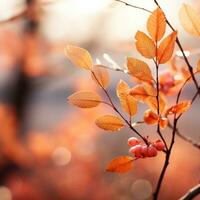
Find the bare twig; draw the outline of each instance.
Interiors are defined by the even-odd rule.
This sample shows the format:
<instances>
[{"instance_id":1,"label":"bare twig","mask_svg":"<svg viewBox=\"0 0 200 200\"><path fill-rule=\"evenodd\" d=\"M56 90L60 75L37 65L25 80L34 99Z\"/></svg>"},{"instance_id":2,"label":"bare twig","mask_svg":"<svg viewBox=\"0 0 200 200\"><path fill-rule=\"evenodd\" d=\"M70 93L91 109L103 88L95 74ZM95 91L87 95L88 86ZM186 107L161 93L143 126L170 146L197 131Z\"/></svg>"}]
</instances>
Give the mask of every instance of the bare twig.
<instances>
[{"instance_id":1,"label":"bare twig","mask_svg":"<svg viewBox=\"0 0 200 200\"><path fill-rule=\"evenodd\" d=\"M200 194L200 184L197 185L189 190L184 196L179 199L180 200L192 200L192 199Z\"/></svg>"}]
</instances>

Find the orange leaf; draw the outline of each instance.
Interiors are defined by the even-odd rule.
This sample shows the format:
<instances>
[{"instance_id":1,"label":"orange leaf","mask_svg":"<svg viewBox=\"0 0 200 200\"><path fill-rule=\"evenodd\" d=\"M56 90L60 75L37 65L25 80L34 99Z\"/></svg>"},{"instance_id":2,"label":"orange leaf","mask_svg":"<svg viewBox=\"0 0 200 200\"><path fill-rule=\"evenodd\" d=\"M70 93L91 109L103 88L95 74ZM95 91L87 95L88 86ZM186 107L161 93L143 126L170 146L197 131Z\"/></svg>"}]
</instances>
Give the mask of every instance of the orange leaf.
<instances>
[{"instance_id":1,"label":"orange leaf","mask_svg":"<svg viewBox=\"0 0 200 200\"><path fill-rule=\"evenodd\" d=\"M143 56L147 58L154 58L156 54L156 48L154 43L151 38L150 38L144 33L140 31L139 30L136 34L135 38L136 40L136 47L139 53Z\"/></svg>"},{"instance_id":2,"label":"orange leaf","mask_svg":"<svg viewBox=\"0 0 200 200\"><path fill-rule=\"evenodd\" d=\"M145 101L149 106L151 109L153 111L157 113L158 107L157 101L156 97L150 96L149 96ZM165 111L166 103L166 99L165 101L164 95L160 94L159 97L159 110L161 114Z\"/></svg>"},{"instance_id":3,"label":"orange leaf","mask_svg":"<svg viewBox=\"0 0 200 200\"><path fill-rule=\"evenodd\" d=\"M91 75L93 80L98 84L100 84L103 88L107 88L109 84L109 75L108 70L104 68L100 65L94 65Z\"/></svg>"},{"instance_id":4,"label":"orange leaf","mask_svg":"<svg viewBox=\"0 0 200 200\"><path fill-rule=\"evenodd\" d=\"M69 45L65 48L65 52L67 56L73 64L79 67L89 70L91 70L93 66L93 64L91 56L88 51L82 48L75 46Z\"/></svg>"},{"instance_id":5,"label":"orange leaf","mask_svg":"<svg viewBox=\"0 0 200 200\"><path fill-rule=\"evenodd\" d=\"M168 36L164 39L163 40L160 44L158 48L157 57L158 55L158 63L161 64L165 63L170 60L173 54L174 49L175 45L176 38L177 36L177 32L175 31L173 32Z\"/></svg>"},{"instance_id":6,"label":"orange leaf","mask_svg":"<svg viewBox=\"0 0 200 200\"><path fill-rule=\"evenodd\" d=\"M101 97L97 94L93 92L87 91L81 91L77 92L68 97L68 101L74 105L75 105L81 108L90 108L95 107L99 105L100 102L101 104Z\"/></svg>"},{"instance_id":7,"label":"orange leaf","mask_svg":"<svg viewBox=\"0 0 200 200\"><path fill-rule=\"evenodd\" d=\"M166 27L166 21L165 16L161 9L159 8L157 8L150 16L148 19L147 24L147 29L149 33L155 42L159 42L157 41L161 40L165 33Z\"/></svg>"},{"instance_id":8,"label":"orange leaf","mask_svg":"<svg viewBox=\"0 0 200 200\"><path fill-rule=\"evenodd\" d=\"M159 120L160 127L164 129L165 128L167 127L168 123L168 119L164 117L161 117Z\"/></svg>"},{"instance_id":9,"label":"orange leaf","mask_svg":"<svg viewBox=\"0 0 200 200\"><path fill-rule=\"evenodd\" d=\"M129 72L130 70L131 75L142 81L149 82L151 82L153 79L150 68L149 67L146 63L137 59L136 59L129 57L127 59L127 65Z\"/></svg>"},{"instance_id":10,"label":"orange leaf","mask_svg":"<svg viewBox=\"0 0 200 200\"><path fill-rule=\"evenodd\" d=\"M121 118L117 117L118 116L109 115L105 115L103 116L102 116L97 119L96 120L95 122L98 127L107 131L118 131L122 128L124 127L124 123Z\"/></svg>"},{"instance_id":11,"label":"orange leaf","mask_svg":"<svg viewBox=\"0 0 200 200\"><path fill-rule=\"evenodd\" d=\"M152 110L149 109L145 111L144 115L144 119L145 123L153 125L157 123L158 123L159 117L157 114L152 111Z\"/></svg>"},{"instance_id":12,"label":"orange leaf","mask_svg":"<svg viewBox=\"0 0 200 200\"><path fill-rule=\"evenodd\" d=\"M137 102L130 94L129 96L129 91L130 89L128 85L124 81L120 80L119 84L117 86L117 95L120 101L120 103L124 111L126 112L131 116L135 115L137 112Z\"/></svg>"},{"instance_id":13,"label":"orange leaf","mask_svg":"<svg viewBox=\"0 0 200 200\"><path fill-rule=\"evenodd\" d=\"M130 171L133 166L133 161L134 159L132 157L128 156L122 156L118 157L114 159L107 165L106 170L106 171L110 172L123 173Z\"/></svg>"},{"instance_id":14,"label":"orange leaf","mask_svg":"<svg viewBox=\"0 0 200 200\"><path fill-rule=\"evenodd\" d=\"M181 114L187 111L191 106L191 101L185 101L181 102L171 107L167 110L166 115L179 114Z\"/></svg>"},{"instance_id":15,"label":"orange leaf","mask_svg":"<svg viewBox=\"0 0 200 200\"><path fill-rule=\"evenodd\" d=\"M179 12L179 18L182 25L186 32L187 32L192 35L199 36L200 36L200 14L189 5L185 4L183 4Z\"/></svg>"},{"instance_id":16,"label":"orange leaf","mask_svg":"<svg viewBox=\"0 0 200 200\"><path fill-rule=\"evenodd\" d=\"M144 101L149 95L145 89L143 85L138 85L134 87L130 89L130 90L129 94L135 98L136 100L140 101Z\"/></svg>"}]
</instances>

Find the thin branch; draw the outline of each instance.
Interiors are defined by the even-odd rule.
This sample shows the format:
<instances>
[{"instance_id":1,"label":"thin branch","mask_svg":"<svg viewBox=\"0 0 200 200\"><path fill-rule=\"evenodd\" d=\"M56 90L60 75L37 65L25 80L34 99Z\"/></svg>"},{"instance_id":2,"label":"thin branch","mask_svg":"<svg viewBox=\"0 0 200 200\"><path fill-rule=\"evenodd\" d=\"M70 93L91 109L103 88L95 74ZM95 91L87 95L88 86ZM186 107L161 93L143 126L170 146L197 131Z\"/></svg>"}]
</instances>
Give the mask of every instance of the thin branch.
<instances>
[{"instance_id":1,"label":"thin branch","mask_svg":"<svg viewBox=\"0 0 200 200\"><path fill-rule=\"evenodd\" d=\"M180 200L192 200L193 199L200 194L200 184L197 185L189 190L184 196L179 199Z\"/></svg>"},{"instance_id":2,"label":"thin branch","mask_svg":"<svg viewBox=\"0 0 200 200\"><path fill-rule=\"evenodd\" d=\"M127 6L132 7L137 9L142 10L146 12L151 13L151 11L145 8L133 5L121 0L113 0L124 4Z\"/></svg>"},{"instance_id":3,"label":"thin branch","mask_svg":"<svg viewBox=\"0 0 200 200\"><path fill-rule=\"evenodd\" d=\"M200 141L199 143L191 139L191 138L181 134L179 130L177 128L176 130L176 134L185 141L190 143L195 147L200 150ZM169 128L173 130L173 127L171 123L169 121L168 126Z\"/></svg>"},{"instance_id":4,"label":"thin branch","mask_svg":"<svg viewBox=\"0 0 200 200\"><path fill-rule=\"evenodd\" d=\"M107 91L101 84L97 78L94 72L92 70L91 72L99 86L101 87L108 99L110 103L109 105L111 105L111 106L116 113L124 120L130 129L134 132L147 144L148 144L148 143L147 139L140 134L124 116L122 115L114 104L108 92Z\"/></svg>"},{"instance_id":5,"label":"thin branch","mask_svg":"<svg viewBox=\"0 0 200 200\"><path fill-rule=\"evenodd\" d=\"M184 50L182 46L178 37L176 39L176 43L178 46L180 50L181 51L186 64L187 64L187 66L193 81L198 92L200 98L200 93L197 80L196 79L193 72L193 68L189 62L189 61L186 55L185 54ZM174 30L175 32L175 29L169 21L166 16L165 14L166 22L173 32ZM155 4L163 11L163 10L159 4L157 0L154 0Z\"/></svg>"}]
</instances>

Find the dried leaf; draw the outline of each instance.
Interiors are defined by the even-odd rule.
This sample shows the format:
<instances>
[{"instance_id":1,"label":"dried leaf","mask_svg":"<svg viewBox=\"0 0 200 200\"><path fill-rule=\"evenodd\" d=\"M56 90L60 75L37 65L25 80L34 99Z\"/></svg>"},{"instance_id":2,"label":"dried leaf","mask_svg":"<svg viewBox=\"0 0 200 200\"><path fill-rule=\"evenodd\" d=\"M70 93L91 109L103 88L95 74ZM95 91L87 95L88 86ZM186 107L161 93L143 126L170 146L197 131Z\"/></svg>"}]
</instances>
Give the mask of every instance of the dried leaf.
<instances>
[{"instance_id":1,"label":"dried leaf","mask_svg":"<svg viewBox=\"0 0 200 200\"><path fill-rule=\"evenodd\" d=\"M98 127L107 131L118 131L122 128L124 127L124 123L121 118L117 117L118 116L109 115L105 115L103 116L102 116L97 119L96 120L95 122Z\"/></svg>"},{"instance_id":2,"label":"dried leaf","mask_svg":"<svg viewBox=\"0 0 200 200\"><path fill-rule=\"evenodd\" d=\"M120 80L119 84L118 84L116 89L118 98L119 98L121 106L122 106L123 110L129 114L131 116L135 115L137 112L137 102L130 94L129 96L129 91L130 89L128 85L124 81Z\"/></svg>"},{"instance_id":3,"label":"dried leaf","mask_svg":"<svg viewBox=\"0 0 200 200\"><path fill-rule=\"evenodd\" d=\"M166 27L166 21L165 16L161 9L159 8L157 8L150 16L148 19L147 24L147 29L152 38L155 42L159 42L157 41L161 40L165 33Z\"/></svg>"},{"instance_id":4,"label":"dried leaf","mask_svg":"<svg viewBox=\"0 0 200 200\"><path fill-rule=\"evenodd\" d=\"M106 169L106 171L110 172L123 173L130 171L133 166L133 161L134 159L132 157L128 156L122 156L118 157L112 160L108 165Z\"/></svg>"},{"instance_id":5,"label":"dried leaf","mask_svg":"<svg viewBox=\"0 0 200 200\"><path fill-rule=\"evenodd\" d=\"M145 100L149 95L147 91L145 89L143 85L138 85L134 87L130 89L130 90L129 94L135 98L136 100L140 101L144 102L142 101L146 101Z\"/></svg>"},{"instance_id":6,"label":"dried leaf","mask_svg":"<svg viewBox=\"0 0 200 200\"><path fill-rule=\"evenodd\" d=\"M194 9L189 5L185 4L183 4L179 12L179 18L182 25L186 32L187 32L192 35L199 36L200 36L200 14Z\"/></svg>"},{"instance_id":7,"label":"dried leaf","mask_svg":"<svg viewBox=\"0 0 200 200\"><path fill-rule=\"evenodd\" d=\"M173 32L168 36L164 39L163 40L160 44L158 48L157 57L158 55L158 63L161 64L165 63L170 60L173 54L174 49L175 45L176 38L177 36L177 32L175 31Z\"/></svg>"},{"instance_id":8,"label":"dried leaf","mask_svg":"<svg viewBox=\"0 0 200 200\"><path fill-rule=\"evenodd\" d=\"M103 88L107 88L109 84L109 75L108 70L104 68L100 65L94 65L91 75L93 79L96 83L101 85Z\"/></svg>"},{"instance_id":9,"label":"dried leaf","mask_svg":"<svg viewBox=\"0 0 200 200\"><path fill-rule=\"evenodd\" d=\"M129 72L130 70L131 75L142 81L149 82L151 82L153 79L150 68L149 67L146 63L137 59L136 59L129 57L127 59L127 65Z\"/></svg>"},{"instance_id":10,"label":"dried leaf","mask_svg":"<svg viewBox=\"0 0 200 200\"><path fill-rule=\"evenodd\" d=\"M74 105L75 105L81 108L90 108L98 106L101 102L101 97L97 94L93 92L87 91L80 91L78 92L77 92L73 94L68 97L68 101Z\"/></svg>"},{"instance_id":11,"label":"dried leaf","mask_svg":"<svg viewBox=\"0 0 200 200\"><path fill-rule=\"evenodd\" d=\"M144 33L140 31L139 30L136 34L135 38L136 40L136 47L139 53L143 56L150 59L155 57L156 53L156 48L154 43L151 38L150 38Z\"/></svg>"},{"instance_id":12,"label":"dried leaf","mask_svg":"<svg viewBox=\"0 0 200 200\"><path fill-rule=\"evenodd\" d=\"M82 48L75 46L69 45L65 48L65 52L67 56L73 64L79 67L89 70L91 70L93 66L93 64L91 56L88 51Z\"/></svg>"},{"instance_id":13,"label":"dried leaf","mask_svg":"<svg viewBox=\"0 0 200 200\"><path fill-rule=\"evenodd\" d=\"M167 110L166 115L179 114L181 114L187 111L191 106L191 101L185 101L181 102L171 107Z\"/></svg>"}]
</instances>

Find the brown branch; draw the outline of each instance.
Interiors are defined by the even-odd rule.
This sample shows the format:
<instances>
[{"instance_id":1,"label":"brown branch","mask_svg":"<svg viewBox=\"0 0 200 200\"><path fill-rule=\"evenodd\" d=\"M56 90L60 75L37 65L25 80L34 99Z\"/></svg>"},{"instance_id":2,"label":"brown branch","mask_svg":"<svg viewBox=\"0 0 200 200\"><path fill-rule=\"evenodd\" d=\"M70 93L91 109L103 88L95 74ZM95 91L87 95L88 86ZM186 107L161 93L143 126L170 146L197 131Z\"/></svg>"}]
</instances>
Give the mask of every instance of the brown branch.
<instances>
[{"instance_id":1,"label":"brown branch","mask_svg":"<svg viewBox=\"0 0 200 200\"><path fill-rule=\"evenodd\" d=\"M179 199L180 200L192 200L192 199L200 194L200 184L197 185L189 190L184 196Z\"/></svg>"},{"instance_id":2,"label":"brown branch","mask_svg":"<svg viewBox=\"0 0 200 200\"><path fill-rule=\"evenodd\" d=\"M121 0L113 0L124 4L127 6L132 7L137 9L142 10L146 12L151 13L151 11L145 8L133 5Z\"/></svg>"},{"instance_id":3,"label":"brown branch","mask_svg":"<svg viewBox=\"0 0 200 200\"><path fill-rule=\"evenodd\" d=\"M134 132L147 144L148 144L148 143L147 139L140 134L132 125L126 118L122 115L114 104L108 92L107 91L101 84L97 78L94 72L92 70L91 72L94 77L96 81L103 91L107 97L110 103L109 105L111 105L111 106L116 113L123 119L130 129Z\"/></svg>"}]
</instances>

